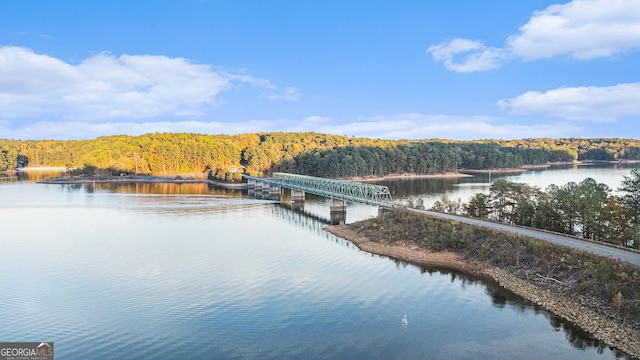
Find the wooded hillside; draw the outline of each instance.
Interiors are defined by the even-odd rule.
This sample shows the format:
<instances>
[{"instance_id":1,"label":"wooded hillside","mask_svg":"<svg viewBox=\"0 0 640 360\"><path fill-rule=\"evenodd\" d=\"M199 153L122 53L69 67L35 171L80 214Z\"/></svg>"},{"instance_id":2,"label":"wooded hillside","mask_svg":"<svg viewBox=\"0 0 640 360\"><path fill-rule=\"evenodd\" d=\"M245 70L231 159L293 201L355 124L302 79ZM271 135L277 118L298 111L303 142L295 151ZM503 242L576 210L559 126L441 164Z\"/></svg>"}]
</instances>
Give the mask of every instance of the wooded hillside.
<instances>
[{"instance_id":1,"label":"wooded hillside","mask_svg":"<svg viewBox=\"0 0 640 360\"><path fill-rule=\"evenodd\" d=\"M43 140L39 141L19 140L0 140L0 171L26 166L63 166L74 168L89 165L129 172L162 174L200 172L207 170L220 174L228 173L229 169L243 167L249 174L260 175L280 171L331 177L378 176L399 173L432 174L465 169L515 168L520 166L579 160L640 160L640 141L624 139L530 139L512 141L494 140L464 141L438 140L404 141L379 140L312 133L270 133L230 135L217 135L156 133L137 136L111 136L88 140Z\"/></svg>"}]
</instances>

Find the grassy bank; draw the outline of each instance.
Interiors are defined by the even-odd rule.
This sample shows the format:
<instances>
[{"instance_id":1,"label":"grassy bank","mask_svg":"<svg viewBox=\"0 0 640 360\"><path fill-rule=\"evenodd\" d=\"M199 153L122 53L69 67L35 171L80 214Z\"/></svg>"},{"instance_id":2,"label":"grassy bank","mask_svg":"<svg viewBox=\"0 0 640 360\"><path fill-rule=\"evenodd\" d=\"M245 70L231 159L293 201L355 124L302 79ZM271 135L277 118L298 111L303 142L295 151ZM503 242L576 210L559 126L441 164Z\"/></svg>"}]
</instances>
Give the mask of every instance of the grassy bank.
<instances>
[{"instance_id":1,"label":"grassy bank","mask_svg":"<svg viewBox=\"0 0 640 360\"><path fill-rule=\"evenodd\" d=\"M521 236L453 222L440 220L402 210L385 213L376 218L344 226L350 234L384 246L399 246L411 249L415 252L440 253L454 253L477 273L491 276L504 286L539 304L540 293L544 292L563 303L561 307L545 306L551 311L583 328L602 340L619 348L630 348L624 344L640 339L640 267L634 265L582 251ZM607 336L592 330L599 321L598 328L609 328ZM605 322L610 322L619 326L616 331ZM633 356L638 356L637 352L632 350Z\"/></svg>"}]
</instances>

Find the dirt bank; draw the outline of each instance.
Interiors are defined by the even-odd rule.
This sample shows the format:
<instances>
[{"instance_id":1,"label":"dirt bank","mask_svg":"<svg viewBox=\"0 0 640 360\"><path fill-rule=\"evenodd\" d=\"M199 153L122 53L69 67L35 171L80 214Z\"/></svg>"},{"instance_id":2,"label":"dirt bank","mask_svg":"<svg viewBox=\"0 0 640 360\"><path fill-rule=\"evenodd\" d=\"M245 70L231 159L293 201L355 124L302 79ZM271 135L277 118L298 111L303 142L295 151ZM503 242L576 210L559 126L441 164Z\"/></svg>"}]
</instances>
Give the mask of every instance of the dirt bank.
<instances>
[{"instance_id":1,"label":"dirt bank","mask_svg":"<svg viewBox=\"0 0 640 360\"><path fill-rule=\"evenodd\" d=\"M433 252L409 241L384 242L373 241L355 228L347 225L325 227L328 232L352 242L361 250L406 261L418 265L437 267L456 270L480 277L493 279L501 286L523 298L528 300L561 318L579 327L607 345L629 354L633 358L640 359L640 333L630 328L620 325L606 316L597 312L582 304L557 295L552 292L529 281L521 279L504 269L464 260L456 253L449 251Z\"/></svg>"},{"instance_id":2,"label":"dirt bank","mask_svg":"<svg viewBox=\"0 0 640 360\"><path fill-rule=\"evenodd\" d=\"M482 275L482 268L464 261L455 253L446 251L440 252L430 252L416 245L409 242L395 243L391 244L375 242L353 230L341 225L327 226L325 230L337 236L352 242L361 250L371 253L390 257L412 263L418 265L431 266L462 271L474 275Z\"/></svg>"}]
</instances>

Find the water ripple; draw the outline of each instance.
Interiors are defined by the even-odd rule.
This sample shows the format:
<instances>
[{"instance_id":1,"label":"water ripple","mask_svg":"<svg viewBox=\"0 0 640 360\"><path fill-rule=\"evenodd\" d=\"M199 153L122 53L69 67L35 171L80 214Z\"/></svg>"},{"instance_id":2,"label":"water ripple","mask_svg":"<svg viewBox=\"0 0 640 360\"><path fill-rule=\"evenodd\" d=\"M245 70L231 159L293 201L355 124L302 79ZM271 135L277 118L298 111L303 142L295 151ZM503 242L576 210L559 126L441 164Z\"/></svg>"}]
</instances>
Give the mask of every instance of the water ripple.
<instances>
[{"instance_id":1,"label":"water ripple","mask_svg":"<svg viewBox=\"0 0 640 360\"><path fill-rule=\"evenodd\" d=\"M493 358L498 347L503 358L539 357L547 354L572 359L612 357L610 352L599 353L594 347L582 349L550 324L550 320L532 311L521 311L522 303L503 298L480 281L451 272L430 271L359 251L350 243L322 231L322 216L307 217L278 208L268 202L221 195L156 195L96 193L45 193L49 206L39 207L39 201L14 195L0 207L0 219L15 226L4 227L0 257L0 310L3 317L0 338L24 341L54 340L58 358L141 358L158 359L211 358L445 358L458 355L468 358Z\"/></svg>"}]
</instances>

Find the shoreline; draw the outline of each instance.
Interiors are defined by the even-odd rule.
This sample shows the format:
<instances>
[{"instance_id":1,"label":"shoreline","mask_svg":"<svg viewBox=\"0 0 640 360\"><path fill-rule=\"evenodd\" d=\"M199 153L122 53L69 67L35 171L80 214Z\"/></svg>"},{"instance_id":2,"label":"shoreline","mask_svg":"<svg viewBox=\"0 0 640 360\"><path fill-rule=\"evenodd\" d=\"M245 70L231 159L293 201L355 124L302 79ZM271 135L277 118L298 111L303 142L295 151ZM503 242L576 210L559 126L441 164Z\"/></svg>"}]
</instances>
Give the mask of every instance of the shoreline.
<instances>
[{"instance_id":1,"label":"shoreline","mask_svg":"<svg viewBox=\"0 0 640 360\"><path fill-rule=\"evenodd\" d=\"M91 176L93 177L69 178L51 178L37 182L43 184L54 184L58 185L71 184L69 185L78 184L111 183L168 183L187 184L191 183L196 184L200 183L205 184L210 184L217 187L233 190L240 190L248 188L246 183L230 183L202 178L181 178L178 176L171 177L157 176Z\"/></svg>"},{"instance_id":2,"label":"shoreline","mask_svg":"<svg viewBox=\"0 0 640 360\"><path fill-rule=\"evenodd\" d=\"M340 178L339 179L363 182L371 182L387 180L410 179L450 178L472 177L476 174L501 173L501 174L518 173L534 170L542 170L547 169L553 166L564 165L580 164L584 162L562 162L558 163L552 163L536 165L524 165L518 168L504 168L482 169L459 169L455 172L450 172L431 174L414 174L410 173L402 174L391 174L383 176L364 176ZM611 163L618 163L616 160Z\"/></svg>"},{"instance_id":3,"label":"shoreline","mask_svg":"<svg viewBox=\"0 0 640 360\"><path fill-rule=\"evenodd\" d=\"M68 167L52 167L41 166L37 167L30 167L18 168L14 171L21 172L47 172L62 171L66 171Z\"/></svg>"},{"instance_id":4,"label":"shoreline","mask_svg":"<svg viewBox=\"0 0 640 360\"><path fill-rule=\"evenodd\" d=\"M533 169L531 168L505 168L501 169L460 169L460 172L473 176L473 174L492 174L490 173L499 174L519 174ZM548 167L544 167L545 170Z\"/></svg>"},{"instance_id":5,"label":"shoreline","mask_svg":"<svg viewBox=\"0 0 640 360\"><path fill-rule=\"evenodd\" d=\"M458 172L445 172L447 173L429 174L391 174L384 176L368 176L356 177L338 178L341 180L347 180L361 182L371 182L387 180L410 179L420 179L443 178L471 177L474 175Z\"/></svg>"},{"instance_id":6,"label":"shoreline","mask_svg":"<svg viewBox=\"0 0 640 360\"><path fill-rule=\"evenodd\" d=\"M562 297L529 281L521 279L501 268L478 264L463 260L456 254L452 252L432 252L413 244L407 242L390 244L375 242L344 225L325 226L325 231L351 242L362 251L401 260L417 265L460 271L464 273L493 281L505 289L578 327L606 345L617 349L627 354L633 358L640 359L640 333L616 323L602 314L588 308L584 305Z\"/></svg>"}]
</instances>

